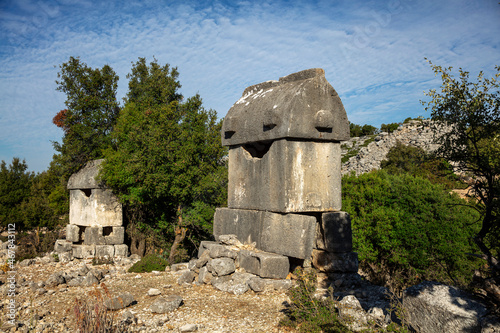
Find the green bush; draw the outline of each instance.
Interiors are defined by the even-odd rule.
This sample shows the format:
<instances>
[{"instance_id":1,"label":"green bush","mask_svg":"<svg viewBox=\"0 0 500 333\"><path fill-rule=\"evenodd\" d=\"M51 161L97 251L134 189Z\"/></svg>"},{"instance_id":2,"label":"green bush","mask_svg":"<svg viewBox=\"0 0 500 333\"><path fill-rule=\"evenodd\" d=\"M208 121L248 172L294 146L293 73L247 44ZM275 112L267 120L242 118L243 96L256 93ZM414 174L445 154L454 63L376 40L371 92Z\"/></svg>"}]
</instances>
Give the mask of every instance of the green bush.
<instances>
[{"instance_id":1,"label":"green bush","mask_svg":"<svg viewBox=\"0 0 500 333\"><path fill-rule=\"evenodd\" d=\"M400 125L400 123L392 123L390 124L382 124L381 127L381 131L384 132L391 133L398 129Z\"/></svg>"},{"instance_id":2,"label":"green bush","mask_svg":"<svg viewBox=\"0 0 500 333\"><path fill-rule=\"evenodd\" d=\"M168 263L165 259L155 254L149 254L144 256L141 260L134 264L127 272L134 273L139 273L157 271L164 271Z\"/></svg>"},{"instance_id":3,"label":"green bush","mask_svg":"<svg viewBox=\"0 0 500 333\"><path fill-rule=\"evenodd\" d=\"M470 241L480 226L477 212L463 205L465 202L457 196L449 194L442 186L432 184L429 180L407 174L392 175L380 169L357 177L353 175L343 177L342 184L343 209L352 216L353 244L359 255L361 268L371 274L374 281L394 287L395 292L424 280L432 280L462 286L467 285L479 263L476 258L467 254L477 252L477 248Z\"/></svg>"},{"instance_id":4,"label":"green bush","mask_svg":"<svg viewBox=\"0 0 500 333\"><path fill-rule=\"evenodd\" d=\"M370 135L374 135L378 133L378 129L374 126L365 124L363 126L352 123L350 123L350 136L353 137L357 137Z\"/></svg>"},{"instance_id":5,"label":"green bush","mask_svg":"<svg viewBox=\"0 0 500 333\"><path fill-rule=\"evenodd\" d=\"M425 152L423 148L405 145L398 141L395 146L390 149L385 160L381 161L381 168L392 174L397 174L408 173L414 176L419 176L427 179L434 184L441 184L447 189L467 188L467 184L461 181L458 176L454 174L453 167L445 160L441 158L437 158Z\"/></svg>"}]
</instances>

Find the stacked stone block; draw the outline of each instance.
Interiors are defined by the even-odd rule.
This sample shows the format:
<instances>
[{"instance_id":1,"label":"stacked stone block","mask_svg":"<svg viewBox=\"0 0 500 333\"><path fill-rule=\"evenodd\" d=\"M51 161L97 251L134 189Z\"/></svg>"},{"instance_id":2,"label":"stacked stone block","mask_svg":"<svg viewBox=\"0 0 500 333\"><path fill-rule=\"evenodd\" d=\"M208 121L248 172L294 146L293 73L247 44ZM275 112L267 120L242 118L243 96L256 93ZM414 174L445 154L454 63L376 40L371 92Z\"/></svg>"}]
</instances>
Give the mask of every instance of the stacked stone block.
<instances>
[{"instance_id":1,"label":"stacked stone block","mask_svg":"<svg viewBox=\"0 0 500 333\"><path fill-rule=\"evenodd\" d=\"M122 205L112 191L98 182L97 177L102 160L95 160L87 163L81 170L70 177L67 187L70 191L70 208L69 223L66 228L66 236L65 247L61 247L64 241L59 240L55 248L56 253L71 246L72 255L76 258L103 257L126 257L128 253L128 246L124 244L125 230L123 226Z\"/></svg>"},{"instance_id":2,"label":"stacked stone block","mask_svg":"<svg viewBox=\"0 0 500 333\"><path fill-rule=\"evenodd\" d=\"M339 272L344 273L357 271L357 254L352 252L352 237L350 219L347 213L341 211L341 155L340 142L349 139L349 123L340 98L326 79L322 69L310 69L283 77L276 81L269 81L248 87L238 101L234 104L225 117L221 133L223 146L229 146L228 208L217 208L214 218L214 234L216 238L221 235L233 234L245 244L254 244L258 250L300 260L311 260L314 266L323 272ZM248 269L258 275L259 256L249 255L241 260L248 263Z\"/></svg>"}]
</instances>

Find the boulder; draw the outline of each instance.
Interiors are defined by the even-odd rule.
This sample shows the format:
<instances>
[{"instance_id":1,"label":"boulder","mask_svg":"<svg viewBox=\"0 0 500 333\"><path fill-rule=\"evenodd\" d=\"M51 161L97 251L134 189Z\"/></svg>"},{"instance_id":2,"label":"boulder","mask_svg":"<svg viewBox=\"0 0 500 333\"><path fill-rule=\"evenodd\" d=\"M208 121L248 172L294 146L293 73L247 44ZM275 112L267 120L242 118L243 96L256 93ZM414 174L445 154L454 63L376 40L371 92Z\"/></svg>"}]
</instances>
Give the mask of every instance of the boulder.
<instances>
[{"instance_id":1,"label":"boulder","mask_svg":"<svg viewBox=\"0 0 500 333\"><path fill-rule=\"evenodd\" d=\"M421 333L426 333L445 332L450 333L481 332L481 328L480 319L487 313L487 308L482 303L475 299L470 295L462 291L457 288L433 282L425 281L418 285L409 288L405 290L403 298L403 304L408 314L407 320L414 330Z\"/></svg>"},{"instance_id":2,"label":"boulder","mask_svg":"<svg viewBox=\"0 0 500 333\"><path fill-rule=\"evenodd\" d=\"M217 276L224 276L230 274L234 272L236 268L235 265L234 260L233 260L229 258L218 258L216 259L212 259L211 261L211 265Z\"/></svg>"},{"instance_id":3,"label":"boulder","mask_svg":"<svg viewBox=\"0 0 500 333\"><path fill-rule=\"evenodd\" d=\"M173 311L179 307L182 303L183 301L182 297L175 295L170 295L168 296L162 297L158 299L151 305L150 310L155 313L164 313Z\"/></svg>"},{"instance_id":4,"label":"boulder","mask_svg":"<svg viewBox=\"0 0 500 333\"><path fill-rule=\"evenodd\" d=\"M120 295L111 299L106 300L104 303L105 307L111 310L118 310L127 307L132 304L135 300L132 294L128 293L124 293Z\"/></svg>"}]
</instances>

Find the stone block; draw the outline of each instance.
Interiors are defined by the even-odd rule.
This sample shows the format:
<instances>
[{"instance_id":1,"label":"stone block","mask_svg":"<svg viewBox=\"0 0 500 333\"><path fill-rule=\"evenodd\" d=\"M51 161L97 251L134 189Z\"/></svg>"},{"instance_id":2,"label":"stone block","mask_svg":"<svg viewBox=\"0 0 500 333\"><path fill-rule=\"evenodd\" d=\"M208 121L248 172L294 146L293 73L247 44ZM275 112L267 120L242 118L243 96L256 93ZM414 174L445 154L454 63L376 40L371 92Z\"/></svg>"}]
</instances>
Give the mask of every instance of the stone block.
<instances>
[{"instance_id":1,"label":"stone block","mask_svg":"<svg viewBox=\"0 0 500 333\"><path fill-rule=\"evenodd\" d=\"M105 239L106 244L109 245L113 245L122 244L124 243L125 229L124 227L114 226L112 227L103 227L103 235Z\"/></svg>"},{"instance_id":2,"label":"stone block","mask_svg":"<svg viewBox=\"0 0 500 333\"><path fill-rule=\"evenodd\" d=\"M239 267L245 269L246 272L257 275L263 278L270 278L283 279L288 275L290 267L288 257L272 253L241 250L238 257L238 263Z\"/></svg>"},{"instance_id":3,"label":"stone block","mask_svg":"<svg viewBox=\"0 0 500 333\"><path fill-rule=\"evenodd\" d=\"M250 243L255 242L257 248L263 251L275 253L292 257L303 259L309 258L315 243L316 231L316 218L312 216L296 214L280 214L269 212L253 210L217 208L214 218L214 236L229 234L235 234L241 242Z\"/></svg>"},{"instance_id":4,"label":"stone block","mask_svg":"<svg viewBox=\"0 0 500 333\"><path fill-rule=\"evenodd\" d=\"M95 256L95 245L74 245L73 248L73 257L76 258L81 259L90 258Z\"/></svg>"},{"instance_id":5,"label":"stone block","mask_svg":"<svg viewBox=\"0 0 500 333\"><path fill-rule=\"evenodd\" d=\"M255 209L283 213L320 212L341 210L341 154L340 143L330 142L297 141L282 139L264 144L256 143L230 147L229 151L228 192L228 207L236 209Z\"/></svg>"},{"instance_id":6,"label":"stone block","mask_svg":"<svg viewBox=\"0 0 500 333\"><path fill-rule=\"evenodd\" d=\"M66 227L66 240L70 242L77 243L79 243L81 239L80 238L80 229L82 229L78 226L73 224L68 224Z\"/></svg>"},{"instance_id":7,"label":"stone block","mask_svg":"<svg viewBox=\"0 0 500 333\"><path fill-rule=\"evenodd\" d=\"M68 252L72 251L72 242L70 242L66 240L58 239L60 240L56 240L54 247L54 251L58 253L61 253Z\"/></svg>"},{"instance_id":8,"label":"stone block","mask_svg":"<svg viewBox=\"0 0 500 333\"><path fill-rule=\"evenodd\" d=\"M264 251L302 259L309 259L314 246L316 229L316 218L312 216L293 214L287 214L283 215L270 213L266 212L263 216L262 230L260 244L261 249Z\"/></svg>"},{"instance_id":9,"label":"stone block","mask_svg":"<svg viewBox=\"0 0 500 333\"><path fill-rule=\"evenodd\" d=\"M203 254L207 249L211 258L216 258L225 257L234 259L238 256L237 255L236 251L232 250L230 246L223 245L216 242L210 241L202 241L199 248L198 257L201 258Z\"/></svg>"},{"instance_id":10,"label":"stone block","mask_svg":"<svg viewBox=\"0 0 500 333\"><path fill-rule=\"evenodd\" d=\"M85 226L94 226L98 225L103 226L123 226L122 205L117 197L108 189L72 189L70 192L70 212L69 216L70 224Z\"/></svg>"},{"instance_id":11,"label":"stone block","mask_svg":"<svg viewBox=\"0 0 500 333\"><path fill-rule=\"evenodd\" d=\"M312 256L312 260L313 266L322 272L333 273L347 273L351 272L354 273L358 271L358 258L357 253L353 252L343 253L332 253L320 250L313 250Z\"/></svg>"},{"instance_id":12,"label":"stone block","mask_svg":"<svg viewBox=\"0 0 500 333\"><path fill-rule=\"evenodd\" d=\"M223 146L231 146L250 142L275 140L282 138L295 138L311 140L334 141L349 140L349 124L346 113L339 96L334 89L326 79L324 69L314 68L295 73L282 77L277 81L268 81L246 88L241 97L231 108L224 119L221 133Z\"/></svg>"},{"instance_id":13,"label":"stone block","mask_svg":"<svg viewBox=\"0 0 500 333\"><path fill-rule=\"evenodd\" d=\"M257 210L234 209L224 208L217 208L214 217L214 235L217 239L220 235L235 234L242 243L252 244L251 243L255 242L257 247L260 248L260 238L262 227L263 216L264 212Z\"/></svg>"},{"instance_id":14,"label":"stone block","mask_svg":"<svg viewBox=\"0 0 500 333\"><path fill-rule=\"evenodd\" d=\"M223 258L212 259L211 261L211 265L217 276L223 276L228 275L234 272L236 268L234 262L231 258L227 258L223 257Z\"/></svg>"},{"instance_id":15,"label":"stone block","mask_svg":"<svg viewBox=\"0 0 500 333\"><path fill-rule=\"evenodd\" d=\"M331 212L322 214L320 223L318 224L316 240L316 248L329 252L340 253L352 251L352 232L350 215L345 212Z\"/></svg>"},{"instance_id":16,"label":"stone block","mask_svg":"<svg viewBox=\"0 0 500 333\"><path fill-rule=\"evenodd\" d=\"M95 257L100 257L98 258L104 257L113 258L115 254L115 247L112 245L96 245L95 248Z\"/></svg>"},{"instance_id":17,"label":"stone block","mask_svg":"<svg viewBox=\"0 0 500 333\"><path fill-rule=\"evenodd\" d=\"M84 244L87 245L105 245L106 243L105 239L103 235L103 227L99 226L94 226L92 227L86 227L85 229Z\"/></svg>"},{"instance_id":18,"label":"stone block","mask_svg":"<svg viewBox=\"0 0 500 333\"><path fill-rule=\"evenodd\" d=\"M125 244L116 244L118 245L114 245L114 256L117 257L127 257L128 255L128 246Z\"/></svg>"},{"instance_id":19,"label":"stone block","mask_svg":"<svg viewBox=\"0 0 500 333\"><path fill-rule=\"evenodd\" d=\"M89 189L100 188L103 186L97 182L97 176L99 172L101 163L105 160L103 159L89 161L82 169L77 172L71 175L68 181L67 187L69 190L80 189Z\"/></svg>"}]
</instances>

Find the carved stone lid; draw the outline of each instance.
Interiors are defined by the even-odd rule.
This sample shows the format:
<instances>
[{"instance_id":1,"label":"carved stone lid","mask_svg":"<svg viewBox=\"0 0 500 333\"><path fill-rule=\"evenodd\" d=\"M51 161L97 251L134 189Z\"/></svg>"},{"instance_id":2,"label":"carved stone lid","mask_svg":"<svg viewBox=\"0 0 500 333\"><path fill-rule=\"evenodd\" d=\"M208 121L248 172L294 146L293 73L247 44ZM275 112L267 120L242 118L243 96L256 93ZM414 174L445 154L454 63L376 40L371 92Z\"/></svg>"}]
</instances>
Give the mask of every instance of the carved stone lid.
<instances>
[{"instance_id":1,"label":"carved stone lid","mask_svg":"<svg viewBox=\"0 0 500 333\"><path fill-rule=\"evenodd\" d=\"M69 190L76 189L86 189L105 188L103 185L98 183L96 179L100 169L100 166L104 159L97 160L93 160L86 163L84 167L77 172L71 175L68 181L67 187Z\"/></svg>"},{"instance_id":2,"label":"carved stone lid","mask_svg":"<svg viewBox=\"0 0 500 333\"><path fill-rule=\"evenodd\" d=\"M270 141L285 138L305 139L319 141L344 141L349 139L349 124L345 110L338 94L326 79L324 69L316 68L297 72L281 78L277 81L268 81L245 88L242 96L229 110L224 120L221 133L222 145L227 146L236 145L260 141Z\"/></svg>"}]
</instances>

